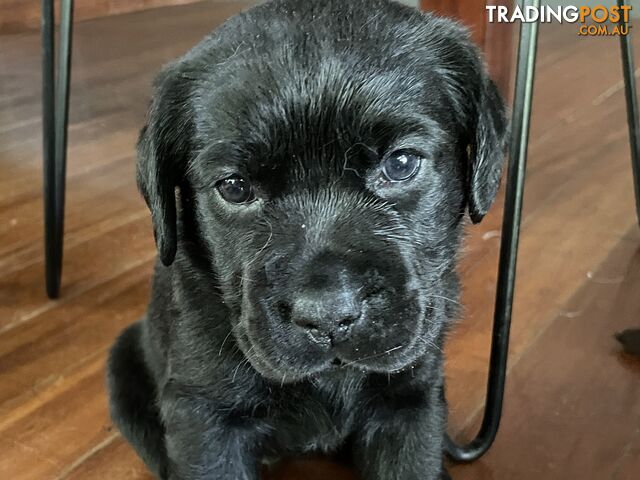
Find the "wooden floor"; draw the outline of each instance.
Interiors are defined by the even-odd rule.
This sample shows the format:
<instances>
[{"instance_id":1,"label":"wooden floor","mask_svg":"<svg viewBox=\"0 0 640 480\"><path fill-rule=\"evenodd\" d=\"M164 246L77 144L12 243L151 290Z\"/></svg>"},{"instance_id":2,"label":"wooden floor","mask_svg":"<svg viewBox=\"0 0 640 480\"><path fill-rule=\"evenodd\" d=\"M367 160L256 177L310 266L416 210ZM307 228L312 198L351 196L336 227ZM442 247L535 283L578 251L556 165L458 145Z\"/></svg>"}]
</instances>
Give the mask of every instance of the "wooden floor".
<instances>
[{"instance_id":1,"label":"wooden floor","mask_svg":"<svg viewBox=\"0 0 640 480\"><path fill-rule=\"evenodd\" d=\"M213 26L236 11L239 3L204 3L79 23L76 28L71 113L66 239L62 299L47 301L43 286L39 46L37 34L3 36L0 45L0 478L14 480L149 479L143 466L113 428L108 418L103 379L105 352L117 333L144 312L154 251L148 213L134 186L134 143L146 109L151 75L162 63L183 52ZM621 354L611 334L640 323L640 233L634 213L618 46L614 38L578 38L574 27L542 26L538 69L505 413L499 437L490 454L472 465L451 467L454 479L539 480L632 480L640 477L640 361ZM473 435L482 411L501 216L499 206L481 225L470 228L463 266L465 317L446 348L452 431L459 439ZM323 461L296 461L269 477L273 480L356 478Z\"/></svg>"}]
</instances>

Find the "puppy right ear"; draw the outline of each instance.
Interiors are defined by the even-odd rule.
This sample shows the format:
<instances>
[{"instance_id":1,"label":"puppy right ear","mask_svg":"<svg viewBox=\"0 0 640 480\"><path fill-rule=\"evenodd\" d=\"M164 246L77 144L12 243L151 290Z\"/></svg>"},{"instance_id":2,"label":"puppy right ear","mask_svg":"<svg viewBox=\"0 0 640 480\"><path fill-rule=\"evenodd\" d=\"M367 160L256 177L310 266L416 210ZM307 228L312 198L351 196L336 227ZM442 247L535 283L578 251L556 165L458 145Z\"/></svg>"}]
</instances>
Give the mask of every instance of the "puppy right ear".
<instances>
[{"instance_id":1,"label":"puppy right ear","mask_svg":"<svg viewBox=\"0 0 640 480\"><path fill-rule=\"evenodd\" d=\"M151 212L156 244L161 261L166 267L173 262L177 249L177 226L176 189L182 182L191 151L192 119L187 99L189 86L181 75L177 75L177 66L171 65L159 75L155 82L155 92L148 114L147 123L141 131L137 146L137 162L136 167L138 187Z\"/></svg>"}]
</instances>

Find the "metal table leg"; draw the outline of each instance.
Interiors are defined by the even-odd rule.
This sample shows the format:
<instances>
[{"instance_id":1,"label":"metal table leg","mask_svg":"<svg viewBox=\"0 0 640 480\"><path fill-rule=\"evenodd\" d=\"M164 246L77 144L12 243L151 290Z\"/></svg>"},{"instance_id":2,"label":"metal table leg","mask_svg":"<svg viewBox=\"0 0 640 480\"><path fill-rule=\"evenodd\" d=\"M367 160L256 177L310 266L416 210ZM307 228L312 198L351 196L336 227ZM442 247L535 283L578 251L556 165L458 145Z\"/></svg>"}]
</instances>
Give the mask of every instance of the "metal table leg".
<instances>
[{"instance_id":1,"label":"metal table leg","mask_svg":"<svg viewBox=\"0 0 640 480\"><path fill-rule=\"evenodd\" d=\"M42 0L42 52L43 154L45 241L45 253L46 285L47 293L50 298L55 298L59 295L62 265L63 247L66 159L69 94L69 86L71 59L73 13L73 0L61 0L61 11L59 55L56 78L56 71L54 50L55 46L55 35L54 4L53 0Z\"/></svg>"},{"instance_id":2,"label":"metal table leg","mask_svg":"<svg viewBox=\"0 0 640 480\"><path fill-rule=\"evenodd\" d=\"M640 131L638 123L639 115L632 44L631 37L631 30L629 29L628 35L620 35L620 41L627 111L632 166L638 222L640 223ZM617 0L618 6L621 7L626 6L626 0ZM621 28L626 27L623 17L621 18L619 24Z\"/></svg>"},{"instance_id":3,"label":"metal table leg","mask_svg":"<svg viewBox=\"0 0 640 480\"><path fill-rule=\"evenodd\" d=\"M475 460L488 451L496 437L501 419L504 392L515 281L517 254L524 186L530 119L538 32L538 22L521 24L520 33L510 147L501 245L490 362L485 410L481 428L476 438L467 445L461 447L448 437L445 450L453 460L460 462L469 462ZM524 0L523 5L539 7L540 0Z\"/></svg>"}]
</instances>

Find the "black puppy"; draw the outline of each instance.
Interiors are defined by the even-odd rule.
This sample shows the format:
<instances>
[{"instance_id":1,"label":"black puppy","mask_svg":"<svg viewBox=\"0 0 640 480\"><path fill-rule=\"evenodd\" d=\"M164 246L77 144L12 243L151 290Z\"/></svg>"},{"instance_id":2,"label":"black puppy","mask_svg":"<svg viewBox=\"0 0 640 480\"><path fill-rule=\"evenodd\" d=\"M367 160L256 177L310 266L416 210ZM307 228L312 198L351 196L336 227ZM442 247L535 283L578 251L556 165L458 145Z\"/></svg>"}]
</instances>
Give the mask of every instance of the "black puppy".
<instances>
[{"instance_id":1,"label":"black puppy","mask_svg":"<svg viewBox=\"0 0 640 480\"><path fill-rule=\"evenodd\" d=\"M457 288L456 259L466 209L475 223L482 219L495 196L501 174L506 123L503 104L465 30L456 23L385 0L275 0L234 17L178 61L166 67L157 80L155 96L138 145L138 183L152 214L160 261L155 268L152 297L146 317L123 333L111 351L108 376L113 421L157 476L169 479L256 480L263 459L312 451L331 452L347 445L364 480L425 480L444 478L443 441L446 423L442 350L445 331L456 315Z\"/></svg>"}]
</instances>

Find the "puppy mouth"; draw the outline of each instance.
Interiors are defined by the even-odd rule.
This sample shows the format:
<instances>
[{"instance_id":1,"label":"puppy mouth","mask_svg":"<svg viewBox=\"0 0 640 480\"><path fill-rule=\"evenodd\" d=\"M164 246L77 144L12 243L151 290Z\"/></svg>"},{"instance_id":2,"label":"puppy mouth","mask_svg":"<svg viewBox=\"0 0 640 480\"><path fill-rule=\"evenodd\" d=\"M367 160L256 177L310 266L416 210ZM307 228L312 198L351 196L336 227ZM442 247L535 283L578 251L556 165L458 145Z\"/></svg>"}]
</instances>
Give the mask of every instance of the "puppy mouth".
<instances>
[{"instance_id":1,"label":"puppy mouth","mask_svg":"<svg viewBox=\"0 0 640 480\"><path fill-rule=\"evenodd\" d=\"M422 310L414 312L417 317L412 325L409 321L392 323L374 316L369 323L362 322L360 317L365 318L368 302L364 302L365 311L361 312L359 319L351 323L351 329L343 336L328 332L324 341L319 341L297 324L287 322L270 307L266 309L263 302L251 312L256 316L249 315L249 311L244 311L244 319L240 322L242 333L243 352L254 368L266 378L277 379L284 377L289 381L296 381L327 372L395 373L410 367L424 351L422 347L430 339L422 338L425 334L425 319Z\"/></svg>"},{"instance_id":2,"label":"puppy mouth","mask_svg":"<svg viewBox=\"0 0 640 480\"><path fill-rule=\"evenodd\" d=\"M382 352L358 358L346 358L342 356L336 355L333 359L328 362L328 368L330 369L352 367L359 370L371 370L372 368L371 361L388 359L393 356L394 352L402 351L405 347L404 345L398 345Z\"/></svg>"},{"instance_id":3,"label":"puppy mouth","mask_svg":"<svg viewBox=\"0 0 640 480\"><path fill-rule=\"evenodd\" d=\"M245 355L251 364L264 376L285 383L286 381L293 382L325 373L332 373L341 374L350 371L356 371L364 374L369 373L385 373L392 374L407 370L413 366L419 357L413 350L412 345L401 344L379 353L354 357L347 352L343 354L332 349L325 358L324 362L320 362L313 365L308 365L298 369L284 366L275 362L267 355L255 355L259 349L254 343L247 348Z\"/></svg>"},{"instance_id":4,"label":"puppy mouth","mask_svg":"<svg viewBox=\"0 0 640 480\"><path fill-rule=\"evenodd\" d=\"M341 358L337 357L334 358L334 359L329 362L329 368L331 369L335 369L343 367L345 364L345 363Z\"/></svg>"},{"instance_id":5,"label":"puppy mouth","mask_svg":"<svg viewBox=\"0 0 640 480\"><path fill-rule=\"evenodd\" d=\"M352 351L341 353L339 347L337 352L333 352L333 357L325 366L325 370L349 369L349 368L364 372L394 374L412 368L419 360L436 342L431 338L432 332L425 328L425 319L422 317L410 338L405 342L399 344L391 345L385 350L374 351L367 355L354 356Z\"/></svg>"}]
</instances>

